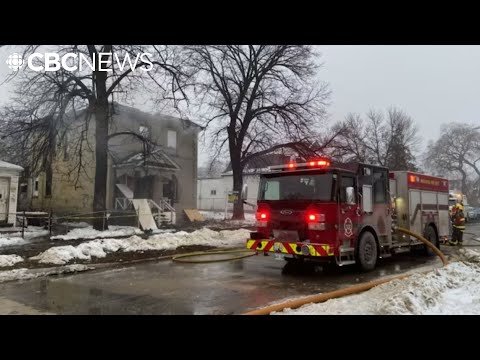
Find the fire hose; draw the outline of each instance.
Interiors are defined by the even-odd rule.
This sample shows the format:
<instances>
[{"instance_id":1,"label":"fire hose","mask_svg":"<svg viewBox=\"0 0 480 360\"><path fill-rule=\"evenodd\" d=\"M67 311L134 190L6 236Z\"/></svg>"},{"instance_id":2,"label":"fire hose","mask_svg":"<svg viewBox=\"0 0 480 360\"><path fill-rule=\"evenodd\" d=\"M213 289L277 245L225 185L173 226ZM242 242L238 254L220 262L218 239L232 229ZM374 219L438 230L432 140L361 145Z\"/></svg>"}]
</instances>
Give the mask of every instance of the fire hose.
<instances>
[{"instance_id":1,"label":"fire hose","mask_svg":"<svg viewBox=\"0 0 480 360\"><path fill-rule=\"evenodd\" d=\"M268 315L273 312L280 312L287 308L294 309L310 303L317 303L324 302L328 300L367 291L376 286L395 280L404 279L412 275L410 273L386 279L378 280L361 284L330 292L309 296L272 305L261 308L242 314L243 315ZM414 237L423 242L427 246L433 250L435 254L439 256L444 266L448 265L448 261L443 253L433 244L422 236L404 228L396 227L395 230Z\"/></svg>"},{"instance_id":2,"label":"fire hose","mask_svg":"<svg viewBox=\"0 0 480 360\"><path fill-rule=\"evenodd\" d=\"M220 262L236 260L248 257L255 256L256 254L251 252L251 250L243 249L235 249L233 250L212 251L196 252L191 253L176 255L172 256L172 261L182 263L205 263ZM186 258L195 257L215 255L233 254L236 253L248 253L231 257L203 260L199 260L189 259Z\"/></svg>"}]
</instances>

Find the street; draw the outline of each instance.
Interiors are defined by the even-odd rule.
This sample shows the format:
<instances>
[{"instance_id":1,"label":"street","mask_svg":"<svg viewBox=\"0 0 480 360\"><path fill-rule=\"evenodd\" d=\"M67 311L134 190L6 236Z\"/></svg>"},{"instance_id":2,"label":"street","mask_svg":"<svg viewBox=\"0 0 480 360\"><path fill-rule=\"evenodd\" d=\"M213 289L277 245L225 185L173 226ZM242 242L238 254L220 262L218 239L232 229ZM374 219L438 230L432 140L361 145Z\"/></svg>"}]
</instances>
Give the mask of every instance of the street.
<instances>
[{"instance_id":1,"label":"street","mask_svg":"<svg viewBox=\"0 0 480 360\"><path fill-rule=\"evenodd\" d=\"M321 268L311 268L298 271L282 261L275 260L273 256L256 256L236 261L205 264L181 264L170 261L161 261L93 271L66 276L57 276L25 281L0 284L0 314L7 314L238 314L274 302L289 298L331 291L358 283L374 280L387 276L393 276L413 270L426 270L442 266L438 257L427 257L416 254L405 253L396 255L384 260L380 260L376 270L368 273L361 273L352 266L322 272ZM470 239L480 236L480 224L468 224L465 236L465 245L480 245ZM442 250L448 255L455 251L456 247L443 246Z\"/></svg>"}]
</instances>

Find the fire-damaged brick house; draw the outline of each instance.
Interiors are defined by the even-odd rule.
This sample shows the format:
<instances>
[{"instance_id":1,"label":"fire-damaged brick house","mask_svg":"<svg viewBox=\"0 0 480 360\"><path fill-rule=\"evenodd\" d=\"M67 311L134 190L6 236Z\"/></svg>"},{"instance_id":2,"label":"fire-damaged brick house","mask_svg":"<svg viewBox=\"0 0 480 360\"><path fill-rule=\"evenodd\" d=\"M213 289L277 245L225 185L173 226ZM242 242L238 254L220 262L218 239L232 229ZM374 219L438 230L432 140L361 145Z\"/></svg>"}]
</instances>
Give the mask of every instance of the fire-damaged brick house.
<instances>
[{"instance_id":1,"label":"fire-damaged brick house","mask_svg":"<svg viewBox=\"0 0 480 360\"><path fill-rule=\"evenodd\" d=\"M198 134L203 128L192 121L166 115L147 113L134 108L114 103L109 127L107 187L106 192L106 208L113 211L132 209L132 199L146 199L151 206L177 215L177 222L184 218L178 216L183 210L196 208ZM69 129L56 139L54 155L46 171L22 180L19 207L29 210L52 210L56 213L91 213L93 206L95 167L95 121L86 121L87 113L85 109L69 122ZM79 136L84 136L83 141L79 141Z\"/></svg>"}]
</instances>

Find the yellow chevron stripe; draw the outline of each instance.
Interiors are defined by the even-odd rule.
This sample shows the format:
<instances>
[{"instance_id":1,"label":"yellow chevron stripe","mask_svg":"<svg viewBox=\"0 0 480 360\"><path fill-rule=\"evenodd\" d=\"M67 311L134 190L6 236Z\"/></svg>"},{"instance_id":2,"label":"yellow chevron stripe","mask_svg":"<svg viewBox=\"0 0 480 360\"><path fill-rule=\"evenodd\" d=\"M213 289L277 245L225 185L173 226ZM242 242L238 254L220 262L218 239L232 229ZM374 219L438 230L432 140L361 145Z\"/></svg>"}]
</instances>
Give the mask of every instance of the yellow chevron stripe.
<instances>
[{"instance_id":1,"label":"yellow chevron stripe","mask_svg":"<svg viewBox=\"0 0 480 360\"><path fill-rule=\"evenodd\" d=\"M246 245L247 249L262 251L267 245L271 240L264 240L260 241L261 247L253 249L253 245L255 244L256 240L248 239ZM282 242L276 242L269 250L269 252L275 252L275 246L280 247L280 252L285 254L289 254ZM310 256L325 256L320 253L310 244L306 244L309 249ZM329 257L335 254L329 245L321 245L325 252L326 252ZM301 249L297 252L297 243L288 243L294 252L295 254L302 255Z\"/></svg>"}]
</instances>

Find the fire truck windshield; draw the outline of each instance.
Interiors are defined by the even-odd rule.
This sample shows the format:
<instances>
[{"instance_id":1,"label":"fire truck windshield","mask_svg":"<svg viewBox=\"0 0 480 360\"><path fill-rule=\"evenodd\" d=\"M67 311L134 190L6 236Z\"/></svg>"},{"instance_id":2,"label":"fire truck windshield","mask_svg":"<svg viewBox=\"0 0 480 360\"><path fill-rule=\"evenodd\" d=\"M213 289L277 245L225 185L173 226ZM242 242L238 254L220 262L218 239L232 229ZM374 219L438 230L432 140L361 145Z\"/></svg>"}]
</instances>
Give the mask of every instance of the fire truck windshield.
<instances>
[{"instance_id":1,"label":"fire truck windshield","mask_svg":"<svg viewBox=\"0 0 480 360\"><path fill-rule=\"evenodd\" d=\"M268 175L261 178L259 196L259 200L308 200L331 201L333 196L334 182L335 174L327 173L329 174L306 174L298 175L288 174Z\"/></svg>"}]
</instances>

